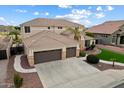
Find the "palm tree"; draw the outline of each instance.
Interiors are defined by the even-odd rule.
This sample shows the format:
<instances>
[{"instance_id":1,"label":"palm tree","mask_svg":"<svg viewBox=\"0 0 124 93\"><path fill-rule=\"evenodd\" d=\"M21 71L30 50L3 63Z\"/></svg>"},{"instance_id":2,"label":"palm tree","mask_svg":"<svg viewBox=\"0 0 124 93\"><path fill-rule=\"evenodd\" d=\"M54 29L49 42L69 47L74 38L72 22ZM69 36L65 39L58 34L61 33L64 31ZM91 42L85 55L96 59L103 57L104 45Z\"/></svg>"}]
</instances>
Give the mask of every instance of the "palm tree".
<instances>
[{"instance_id":1,"label":"palm tree","mask_svg":"<svg viewBox=\"0 0 124 93\"><path fill-rule=\"evenodd\" d=\"M74 33L74 40L77 40L79 42L80 46L80 50L82 51L83 49L83 45L81 41L81 30L80 32L79 27L75 27L77 28L69 28L65 31L70 31L73 35Z\"/></svg>"},{"instance_id":2,"label":"palm tree","mask_svg":"<svg viewBox=\"0 0 124 93\"><path fill-rule=\"evenodd\" d=\"M21 41L19 39L20 31L16 29L13 27L11 27L11 32L9 34L11 38L12 38L14 42L16 42Z\"/></svg>"},{"instance_id":3,"label":"palm tree","mask_svg":"<svg viewBox=\"0 0 124 93\"><path fill-rule=\"evenodd\" d=\"M69 31L74 34L74 39L78 41L79 41L81 37L79 28L77 26L74 30L74 28L68 28L67 31Z\"/></svg>"}]
</instances>

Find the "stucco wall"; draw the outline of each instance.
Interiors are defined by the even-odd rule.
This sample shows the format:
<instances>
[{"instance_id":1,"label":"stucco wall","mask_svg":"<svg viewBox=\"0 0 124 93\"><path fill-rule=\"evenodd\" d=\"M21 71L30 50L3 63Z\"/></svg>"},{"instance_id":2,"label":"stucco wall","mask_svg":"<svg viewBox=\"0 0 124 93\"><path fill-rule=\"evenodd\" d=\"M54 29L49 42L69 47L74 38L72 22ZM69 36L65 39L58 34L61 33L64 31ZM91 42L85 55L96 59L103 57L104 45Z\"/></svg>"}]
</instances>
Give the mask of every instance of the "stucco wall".
<instances>
[{"instance_id":1,"label":"stucco wall","mask_svg":"<svg viewBox=\"0 0 124 93\"><path fill-rule=\"evenodd\" d=\"M45 30L50 31L57 32L55 33L59 34L67 29L69 27L62 27L62 29L58 29L58 27L50 27L50 29L47 28L49 27L30 27L30 31L32 32L28 33L25 33L25 31L24 27L25 26L21 27L21 33L23 38L25 38L33 35L37 33Z\"/></svg>"},{"instance_id":2,"label":"stucco wall","mask_svg":"<svg viewBox=\"0 0 124 93\"><path fill-rule=\"evenodd\" d=\"M32 32L28 33L25 33L25 31L24 26L21 26L21 30L22 38L25 38L33 35L39 32L46 30L56 32L58 34L59 34L64 31L68 28L70 27L62 27L62 29L58 29L58 26L56 27L51 26L49 30L48 27L50 26L46 27L30 27L30 31ZM80 30L83 30L83 27L80 27ZM70 28L74 28L76 27L72 27ZM61 27L61 26L60 25L60 27Z\"/></svg>"},{"instance_id":3,"label":"stucco wall","mask_svg":"<svg viewBox=\"0 0 124 93\"><path fill-rule=\"evenodd\" d=\"M112 40L112 35L107 35L107 37L104 37L103 34L94 34L95 36L95 38L101 39L101 42L99 43L106 44L111 44Z\"/></svg>"}]
</instances>

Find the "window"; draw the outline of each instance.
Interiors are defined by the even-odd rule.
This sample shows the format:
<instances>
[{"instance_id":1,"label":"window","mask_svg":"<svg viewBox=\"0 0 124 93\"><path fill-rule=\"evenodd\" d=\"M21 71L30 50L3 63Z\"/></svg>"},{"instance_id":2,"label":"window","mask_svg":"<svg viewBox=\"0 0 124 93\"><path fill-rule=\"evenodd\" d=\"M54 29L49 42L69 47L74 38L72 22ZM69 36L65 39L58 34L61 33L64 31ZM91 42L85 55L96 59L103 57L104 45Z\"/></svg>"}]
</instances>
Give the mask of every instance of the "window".
<instances>
[{"instance_id":1,"label":"window","mask_svg":"<svg viewBox=\"0 0 124 93\"><path fill-rule=\"evenodd\" d=\"M50 27L47 28L50 29Z\"/></svg>"},{"instance_id":2,"label":"window","mask_svg":"<svg viewBox=\"0 0 124 93\"><path fill-rule=\"evenodd\" d=\"M120 44L124 44L124 36L121 36L120 39Z\"/></svg>"},{"instance_id":3,"label":"window","mask_svg":"<svg viewBox=\"0 0 124 93\"><path fill-rule=\"evenodd\" d=\"M58 29L62 29L62 27L58 27Z\"/></svg>"},{"instance_id":4,"label":"window","mask_svg":"<svg viewBox=\"0 0 124 93\"><path fill-rule=\"evenodd\" d=\"M108 35L107 34L103 34L102 37L108 37Z\"/></svg>"},{"instance_id":5,"label":"window","mask_svg":"<svg viewBox=\"0 0 124 93\"><path fill-rule=\"evenodd\" d=\"M29 26L25 26L25 33L30 33L30 27Z\"/></svg>"}]
</instances>

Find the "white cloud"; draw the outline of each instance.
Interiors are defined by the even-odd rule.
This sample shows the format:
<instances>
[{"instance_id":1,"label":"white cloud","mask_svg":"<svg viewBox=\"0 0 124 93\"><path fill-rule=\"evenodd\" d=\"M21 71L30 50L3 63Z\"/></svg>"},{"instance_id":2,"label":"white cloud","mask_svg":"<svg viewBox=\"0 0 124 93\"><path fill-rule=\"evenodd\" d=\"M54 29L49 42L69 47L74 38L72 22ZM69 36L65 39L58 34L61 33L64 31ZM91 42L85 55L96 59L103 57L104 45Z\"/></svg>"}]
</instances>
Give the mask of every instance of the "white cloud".
<instances>
[{"instance_id":1,"label":"white cloud","mask_svg":"<svg viewBox=\"0 0 124 93\"><path fill-rule=\"evenodd\" d=\"M27 10L16 9L16 12L21 13L27 13Z\"/></svg>"},{"instance_id":2,"label":"white cloud","mask_svg":"<svg viewBox=\"0 0 124 93\"><path fill-rule=\"evenodd\" d=\"M38 15L43 15L48 16L49 14L49 12L43 12L41 13L37 11L36 11L32 14L37 16Z\"/></svg>"},{"instance_id":3,"label":"white cloud","mask_svg":"<svg viewBox=\"0 0 124 93\"><path fill-rule=\"evenodd\" d=\"M4 17L0 17L0 25L10 25L9 21L8 23L7 21Z\"/></svg>"},{"instance_id":4,"label":"white cloud","mask_svg":"<svg viewBox=\"0 0 124 93\"><path fill-rule=\"evenodd\" d=\"M45 15L48 16L49 14L49 12L45 12Z\"/></svg>"},{"instance_id":5,"label":"white cloud","mask_svg":"<svg viewBox=\"0 0 124 93\"><path fill-rule=\"evenodd\" d=\"M0 17L0 20L5 21L5 18L4 17Z\"/></svg>"},{"instance_id":6,"label":"white cloud","mask_svg":"<svg viewBox=\"0 0 124 93\"><path fill-rule=\"evenodd\" d=\"M98 11L102 11L103 10L101 6L99 6L95 9Z\"/></svg>"},{"instance_id":7,"label":"white cloud","mask_svg":"<svg viewBox=\"0 0 124 93\"><path fill-rule=\"evenodd\" d=\"M103 13L97 13L95 14L98 19L101 18L105 17L105 14Z\"/></svg>"},{"instance_id":8,"label":"white cloud","mask_svg":"<svg viewBox=\"0 0 124 93\"><path fill-rule=\"evenodd\" d=\"M92 22L90 20L86 19L84 20L82 20L81 23L86 26L86 27L91 26Z\"/></svg>"},{"instance_id":9,"label":"white cloud","mask_svg":"<svg viewBox=\"0 0 124 93\"><path fill-rule=\"evenodd\" d=\"M79 23L81 19L82 20L84 18L88 18L88 16L89 16L93 13L91 11L83 9L81 10L77 9L73 9L71 12L71 13L63 15L57 15L56 18L64 18L72 21L75 22Z\"/></svg>"},{"instance_id":10,"label":"white cloud","mask_svg":"<svg viewBox=\"0 0 124 93\"><path fill-rule=\"evenodd\" d=\"M91 21L87 19L83 21L86 23L85 24L89 25L90 23L91 25Z\"/></svg>"},{"instance_id":11,"label":"white cloud","mask_svg":"<svg viewBox=\"0 0 124 93\"><path fill-rule=\"evenodd\" d=\"M110 11L112 11L114 8L111 6L107 6L107 10Z\"/></svg>"},{"instance_id":12,"label":"white cloud","mask_svg":"<svg viewBox=\"0 0 124 93\"><path fill-rule=\"evenodd\" d=\"M41 14L37 11L36 11L32 14L37 15Z\"/></svg>"},{"instance_id":13,"label":"white cloud","mask_svg":"<svg viewBox=\"0 0 124 93\"><path fill-rule=\"evenodd\" d=\"M72 8L72 6L70 5L58 5L58 7L63 8L67 8L65 9L69 8Z\"/></svg>"}]
</instances>

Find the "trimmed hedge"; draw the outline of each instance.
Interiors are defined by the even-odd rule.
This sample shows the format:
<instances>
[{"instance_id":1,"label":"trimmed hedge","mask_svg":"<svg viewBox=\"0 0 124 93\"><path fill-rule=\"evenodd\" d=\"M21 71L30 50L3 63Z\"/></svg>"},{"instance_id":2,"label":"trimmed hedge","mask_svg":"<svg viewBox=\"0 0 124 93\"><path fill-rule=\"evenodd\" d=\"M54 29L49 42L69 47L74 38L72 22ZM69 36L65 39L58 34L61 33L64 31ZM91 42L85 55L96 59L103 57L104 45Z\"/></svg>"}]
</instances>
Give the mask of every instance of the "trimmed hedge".
<instances>
[{"instance_id":1,"label":"trimmed hedge","mask_svg":"<svg viewBox=\"0 0 124 93\"><path fill-rule=\"evenodd\" d=\"M82 51L81 50L79 56L81 57L85 57L86 55L86 53Z\"/></svg>"},{"instance_id":2,"label":"trimmed hedge","mask_svg":"<svg viewBox=\"0 0 124 93\"><path fill-rule=\"evenodd\" d=\"M95 64L99 63L99 58L97 56L93 55L88 55L87 58L87 62L93 64Z\"/></svg>"}]
</instances>

